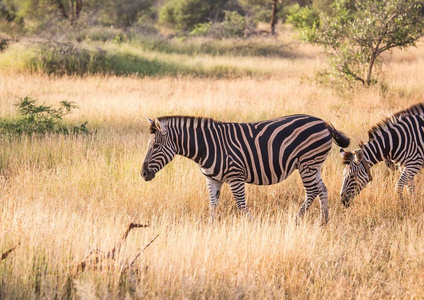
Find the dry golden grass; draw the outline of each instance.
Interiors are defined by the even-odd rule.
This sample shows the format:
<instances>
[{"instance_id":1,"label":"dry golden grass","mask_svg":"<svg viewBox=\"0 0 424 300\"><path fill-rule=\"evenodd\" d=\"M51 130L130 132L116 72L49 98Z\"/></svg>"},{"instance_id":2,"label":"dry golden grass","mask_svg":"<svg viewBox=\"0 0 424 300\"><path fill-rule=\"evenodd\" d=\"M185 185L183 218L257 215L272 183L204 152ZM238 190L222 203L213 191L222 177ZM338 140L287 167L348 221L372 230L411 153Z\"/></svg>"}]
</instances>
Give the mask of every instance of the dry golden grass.
<instances>
[{"instance_id":1,"label":"dry golden grass","mask_svg":"<svg viewBox=\"0 0 424 300\"><path fill-rule=\"evenodd\" d=\"M417 177L418 199L401 206L393 190L397 175L380 166L373 167L374 182L366 188L351 208L345 209L338 200L342 170L337 147L333 148L323 170L323 178L329 190L330 222L326 227L319 226L318 200L314 203L306 220L296 227L293 219L303 200L304 192L297 172L283 183L269 187L247 186L247 198L256 220L249 222L238 213L228 187L224 187L216 224L210 226L207 194L204 179L195 164L178 157L147 184L139 176L148 138L146 117L173 114L203 115L230 121L254 121L294 113L309 113L329 121L352 137L352 148L367 137L366 130L385 115L423 100L424 53L421 48L388 56L382 85L340 94L329 88L316 85L309 78L323 61L309 56L276 64L282 67L275 76L264 78L215 79L181 78L119 78L115 77L57 78L23 74L0 74L0 117L14 113L13 103L22 97L28 96L50 103L65 100L76 101L81 108L69 118L76 122L90 121L88 125L99 129L95 135L86 137L51 136L40 139L1 139L0 156L0 254L21 243L0 265L0 299L71 298L79 299L156 298L210 298L236 299L294 298L299 299L400 298L424 298L424 177ZM68 280L71 270L94 246L106 252L114 246L129 222L148 223L151 227L131 232L116 261L99 269L90 269ZM130 273L120 273L119 265L131 260L158 233L160 237L142 253ZM262 63L253 58L248 64Z\"/></svg>"}]
</instances>

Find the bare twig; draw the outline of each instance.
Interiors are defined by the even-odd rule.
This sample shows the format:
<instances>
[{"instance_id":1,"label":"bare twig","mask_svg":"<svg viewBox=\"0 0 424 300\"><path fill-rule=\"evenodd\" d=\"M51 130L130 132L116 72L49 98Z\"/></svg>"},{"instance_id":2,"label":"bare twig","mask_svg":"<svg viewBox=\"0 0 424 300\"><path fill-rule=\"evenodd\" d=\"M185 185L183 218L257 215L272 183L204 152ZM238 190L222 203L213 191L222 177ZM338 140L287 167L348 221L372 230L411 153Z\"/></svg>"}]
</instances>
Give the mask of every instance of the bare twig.
<instances>
[{"instance_id":1,"label":"bare twig","mask_svg":"<svg viewBox=\"0 0 424 300\"><path fill-rule=\"evenodd\" d=\"M90 265L95 266L105 259L111 259L115 260L117 254L120 250L123 243L127 238L130 231L134 228L144 228L150 226L148 225L134 223L130 223L117 244L109 252L105 253L96 248L91 249L89 252L73 270L72 273L76 275L84 272L86 268ZM93 259L92 255L94 254L98 254Z\"/></svg>"},{"instance_id":2,"label":"bare twig","mask_svg":"<svg viewBox=\"0 0 424 300\"><path fill-rule=\"evenodd\" d=\"M6 259L10 253L16 249L20 244L19 242L18 244L2 254L1 257L0 261L2 261Z\"/></svg>"},{"instance_id":3,"label":"bare twig","mask_svg":"<svg viewBox=\"0 0 424 300\"><path fill-rule=\"evenodd\" d=\"M159 236L159 234L157 234L144 248L140 251L129 265L129 267L132 267L135 262L144 250L152 244Z\"/></svg>"},{"instance_id":4,"label":"bare twig","mask_svg":"<svg viewBox=\"0 0 424 300\"><path fill-rule=\"evenodd\" d=\"M115 259L115 253L119 252L123 242L125 241L130 231L134 228L144 228L149 226L150 225L138 224L134 223L130 223L127 229L122 236L121 239L114 248L107 253L107 258L110 258Z\"/></svg>"}]
</instances>

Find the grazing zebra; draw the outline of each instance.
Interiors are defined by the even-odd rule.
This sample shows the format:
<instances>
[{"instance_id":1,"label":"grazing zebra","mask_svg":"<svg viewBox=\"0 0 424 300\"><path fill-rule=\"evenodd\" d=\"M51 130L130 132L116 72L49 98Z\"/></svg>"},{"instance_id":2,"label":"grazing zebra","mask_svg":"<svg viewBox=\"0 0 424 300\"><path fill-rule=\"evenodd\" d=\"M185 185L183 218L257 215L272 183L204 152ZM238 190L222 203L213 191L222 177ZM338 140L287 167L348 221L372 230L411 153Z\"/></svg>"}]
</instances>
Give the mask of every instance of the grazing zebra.
<instances>
[{"instance_id":1,"label":"grazing zebra","mask_svg":"<svg viewBox=\"0 0 424 300\"><path fill-rule=\"evenodd\" d=\"M302 217L315 198L319 195L321 211L321 219L324 224L328 221L328 209L327 190L321 178L321 166L325 160L331 148L332 140L341 147L349 146L349 140L343 133L338 131L331 125L318 118L307 115L293 115L255 123L230 123L218 122L208 118L180 116L163 117L153 120L149 119L151 138L149 142L146 156L142 167L141 176L147 181L152 180L157 172L173 159L176 154L189 158L196 162L205 176L209 194L211 220L214 221L215 211L218 204L221 188L224 182L229 184L238 208L244 211L251 217L246 205L244 183L250 183L260 185L268 185L280 182L288 177L295 169L299 170L306 193L306 198L297 216Z\"/></svg>"},{"instance_id":2,"label":"grazing zebra","mask_svg":"<svg viewBox=\"0 0 424 300\"><path fill-rule=\"evenodd\" d=\"M341 190L341 201L347 208L351 199L357 196L360 192L372 179L370 168L379 162L385 161L386 165L393 170L400 168L401 174L396 186L396 189L400 199L404 199L402 194L405 184L413 195L415 191L414 177L423 166L424 160L424 103L419 103L409 108L396 113L374 126L368 132L369 140L366 144L361 143L359 148L352 152L340 150L345 166L343 184Z\"/></svg>"}]
</instances>

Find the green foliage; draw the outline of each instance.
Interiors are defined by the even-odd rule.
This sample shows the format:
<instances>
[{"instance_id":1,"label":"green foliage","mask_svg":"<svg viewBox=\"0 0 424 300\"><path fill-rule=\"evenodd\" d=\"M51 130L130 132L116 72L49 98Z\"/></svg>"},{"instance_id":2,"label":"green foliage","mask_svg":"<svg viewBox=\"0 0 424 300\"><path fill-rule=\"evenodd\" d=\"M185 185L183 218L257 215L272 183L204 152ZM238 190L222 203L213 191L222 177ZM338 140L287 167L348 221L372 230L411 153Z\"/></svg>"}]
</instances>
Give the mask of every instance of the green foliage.
<instances>
[{"instance_id":1,"label":"green foliage","mask_svg":"<svg viewBox=\"0 0 424 300\"><path fill-rule=\"evenodd\" d=\"M319 11L314 6L308 7L309 6L300 7L298 2L290 7L287 11L287 15L286 20L289 23L293 24L296 28L308 30L320 25L319 24Z\"/></svg>"},{"instance_id":2,"label":"green foliage","mask_svg":"<svg viewBox=\"0 0 424 300\"><path fill-rule=\"evenodd\" d=\"M247 27L247 23L245 17L240 15L237 11L225 11L225 17L223 21L215 23L208 22L195 25L193 29L190 33L191 36L209 36L213 38L224 38L239 37L244 36Z\"/></svg>"},{"instance_id":3,"label":"green foliage","mask_svg":"<svg viewBox=\"0 0 424 300\"><path fill-rule=\"evenodd\" d=\"M89 132L85 125L86 123L80 126L74 126L63 124L63 117L71 113L71 111L77 107L73 102L65 101L61 101L59 108L54 108L51 106L36 104L36 100L26 96L14 105L18 108L19 118L10 120L6 119L0 120L0 132L3 134L20 135L47 134L51 133L58 134L85 134Z\"/></svg>"},{"instance_id":4,"label":"green foliage","mask_svg":"<svg viewBox=\"0 0 424 300\"><path fill-rule=\"evenodd\" d=\"M127 35L123 34L124 33L120 33L118 34L113 38L113 42L120 45L121 44L127 40L128 40L128 39Z\"/></svg>"},{"instance_id":5,"label":"green foliage","mask_svg":"<svg viewBox=\"0 0 424 300\"><path fill-rule=\"evenodd\" d=\"M9 1L0 0L0 20L3 20L10 23L14 21L16 17L16 14L15 9L13 3L12 3Z\"/></svg>"},{"instance_id":6,"label":"green foliage","mask_svg":"<svg viewBox=\"0 0 424 300\"><path fill-rule=\"evenodd\" d=\"M381 54L393 48L404 48L415 46L415 42L424 35L423 5L414 0L389 0L379 1L373 0L355 1L357 2L339 0L334 3L331 14L321 13L319 26L314 26L306 32L305 38L309 42L323 46L333 68L332 75L339 79L343 78L349 81L358 81L367 86L377 82L374 69L378 71L381 64Z\"/></svg>"},{"instance_id":7,"label":"green foliage","mask_svg":"<svg viewBox=\"0 0 424 300\"><path fill-rule=\"evenodd\" d=\"M243 36L245 32L246 28L246 19L236 11L225 11L225 18L223 22L221 23L222 25L222 37L236 37Z\"/></svg>"},{"instance_id":8,"label":"green foliage","mask_svg":"<svg viewBox=\"0 0 424 300\"><path fill-rule=\"evenodd\" d=\"M216 21L220 21L224 16L224 12L226 9L226 5L232 1L226 0L170 0L163 5L159 10L159 14L158 18L160 23L179 30L190 30L198 24L207 22L211 20Z\"/></svg>"},{"instance_id":9,"label":"green foliage","mask_svg":"<svg viewBox=\"0 0 424 300\"><path fill-rule=\"evenodd\" d=\"M162 7L159 12L159 22L161 23L177 29L184 30L192 28L197 24L201 23L206 20L208 13L209 8L203 0L171 0Z\"/></svg>"},{"instance_id":10,"label":"green foliage","mask_svg":"<svg viewBox=\"0 0 424 300\"><path fill-rule=\"evenodd\" d=\"M153 6L155 1L153 0L125 0L121 1L105 1L103 8L103 14L102 23L115 26L119 28L128 28L136 23L145 15L152 15Z\"/></svg>"},{"instance_id":11,"label":"green foliage","mask_svg":"<svg viewBox=\"0 0 424 300\"><path fill-rule=\"evenodd\" d=\"M194 26L190 33L190 36L207 36L210 32L212 28L212 24L211 22L207 22L205 23L201 23L194 25Z\"/></svg>"}]
</instances>

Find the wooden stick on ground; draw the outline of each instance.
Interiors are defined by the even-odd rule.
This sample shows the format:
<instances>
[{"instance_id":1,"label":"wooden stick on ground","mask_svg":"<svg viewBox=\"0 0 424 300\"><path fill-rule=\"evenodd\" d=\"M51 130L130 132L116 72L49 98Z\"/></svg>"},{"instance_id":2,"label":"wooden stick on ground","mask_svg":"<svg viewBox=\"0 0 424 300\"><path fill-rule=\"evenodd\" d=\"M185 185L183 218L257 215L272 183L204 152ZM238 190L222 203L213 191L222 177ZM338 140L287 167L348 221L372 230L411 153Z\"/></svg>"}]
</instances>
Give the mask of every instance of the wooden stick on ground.
<instances>
[{"instance_id":1,"label":"wooden stick on ground","mask_svg":"<svg viewBox=\"0 0 424 300\"><path fill-rule=\"evenodd\" d=\"M7 258L9 254L17 248L20 244L18 242L18 244L2 254L1 257L0 261L2 261Z\"/></svg>"},{"instance_id":2,"label":"wooden stick on ground","mask_svg":"<svg viewBox=\"0 0 424 300\"><path fill-rule=\"evenodd\" d=\"M117 244L111 250L106 253L101 252L98 248L93 248L81 261L73 270L73 273L77 275L85 271L86 267L90 264L95 266L103 260L106 259L115 259L116 255L120 250L123 243L127 238L130 231L134 228L144 228L150 226L144 224L130 223ZM95 258L90 260L90 257L94 254L98 254Z\"/></svg>"},{"instance_id":3,"label":"wooden stick on ground","mask_svg":"<svg viewBox=\"0 0 424 300\"><path fill-rule=\"evenodd\" d=\"M159 234L157 234L145 247L141 250L129 265L129 267L132 267L135 262L144 250L152 244L159 236Z\"/></svg>"},{"instance_id":4,"label":"wooden stick on ground","mask_svg":"<svg viewBox=\"0 0 424 300\"><path fill-rule=\"evenodd\" d=\"M127 229L122 236L121 239L114 248L107 253L107 258L110 258L115 259L115 253L119 252L123 242L125 241L130 231L134 228L144 228L149 226L150 225L138 224L134 223L130 223Z\"/></svg>"}]
</instances>

